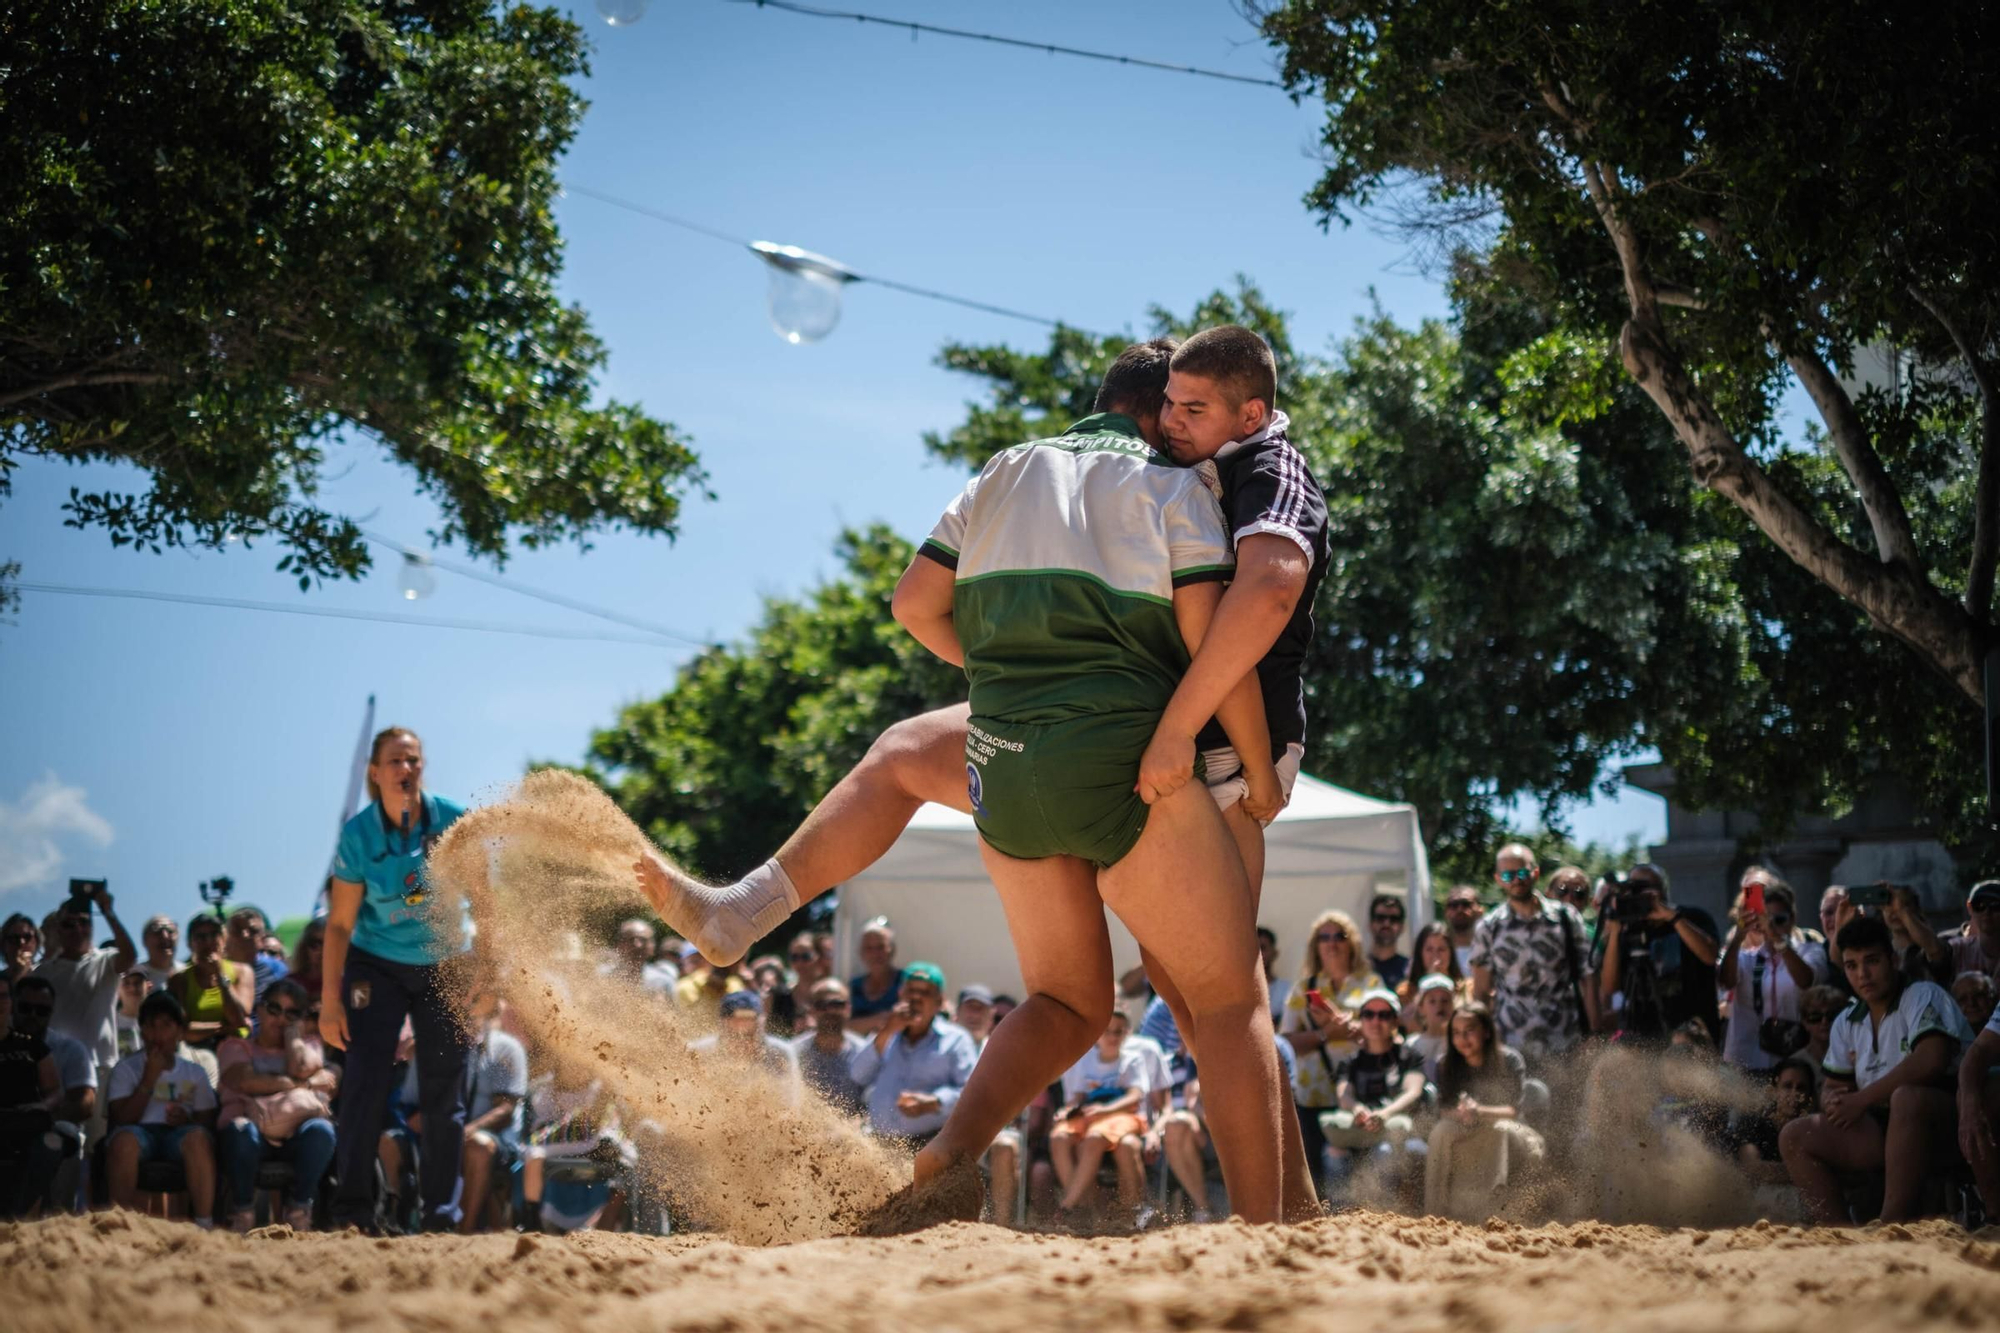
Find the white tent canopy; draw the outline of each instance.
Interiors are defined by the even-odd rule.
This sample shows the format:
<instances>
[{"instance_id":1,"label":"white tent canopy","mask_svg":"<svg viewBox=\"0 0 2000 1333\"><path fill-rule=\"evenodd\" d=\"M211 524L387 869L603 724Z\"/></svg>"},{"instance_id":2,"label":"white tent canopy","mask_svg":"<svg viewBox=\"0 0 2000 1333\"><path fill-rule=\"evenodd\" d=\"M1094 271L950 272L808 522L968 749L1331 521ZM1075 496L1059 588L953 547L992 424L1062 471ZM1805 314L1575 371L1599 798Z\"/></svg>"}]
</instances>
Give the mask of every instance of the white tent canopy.
<instances>
[{"instance_id":1,"label":"white tent canopy","mask_svg":"<svg viewBox=\"0 0 2000 1333\"><path fill-rule=\"evenodd\" d=\"M1021 981L1002 907L981 863L972 816L935 804L925 804L893 848L875 866L841 887L835 919L836 956L843 976L860 971L856 948L862 924L879 915L888 917L896 931L898 961L930 960L944 969L951 991L974 981L1020 997ZM1413 807L1377 801L1302 774L1289 804L1266 830L1267 863L1258 921L1274 930L1279 940L1279 976L1295 976L1303 959L1308 928L1317 914L1332 907L1345 910L1366 930L1366 910L1374 893L1393 892L1405 897L1410 924L1401 950L1432 914L1429 868ZM1137 944L1115 918L1111 922L1114 963L1120 973L1138 962Z\"/></svg>"}]
</instances>

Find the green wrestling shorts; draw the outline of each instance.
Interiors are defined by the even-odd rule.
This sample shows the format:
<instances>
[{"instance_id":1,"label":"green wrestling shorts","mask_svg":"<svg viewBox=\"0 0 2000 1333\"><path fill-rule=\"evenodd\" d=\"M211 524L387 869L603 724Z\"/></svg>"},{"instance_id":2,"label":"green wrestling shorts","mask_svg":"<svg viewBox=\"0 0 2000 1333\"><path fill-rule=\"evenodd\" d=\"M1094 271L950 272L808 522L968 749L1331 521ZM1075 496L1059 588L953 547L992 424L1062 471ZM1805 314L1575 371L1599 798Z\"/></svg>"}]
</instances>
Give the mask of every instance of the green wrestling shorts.
<instances>
[{"instance_id":1,"label":"green wrestling shorts","mask_svg":"<svg viewBox=\"0 0 2000 1333\"><path fill-rule=\"evenodd\" d=\"M1157 712L1121 712L1078 717L1051 724L1015 724L974 715L970 720L966 748L968 792L979 834L997 851L1022 860L1061 855L1077 856L1103 868L1116 863L1130 851L1144 831L1149 810L1134 788L1141 759L1158 725ZM1200 781L1202 764L1198 754L1196 779Z\"/></svg>"}]
</instances>

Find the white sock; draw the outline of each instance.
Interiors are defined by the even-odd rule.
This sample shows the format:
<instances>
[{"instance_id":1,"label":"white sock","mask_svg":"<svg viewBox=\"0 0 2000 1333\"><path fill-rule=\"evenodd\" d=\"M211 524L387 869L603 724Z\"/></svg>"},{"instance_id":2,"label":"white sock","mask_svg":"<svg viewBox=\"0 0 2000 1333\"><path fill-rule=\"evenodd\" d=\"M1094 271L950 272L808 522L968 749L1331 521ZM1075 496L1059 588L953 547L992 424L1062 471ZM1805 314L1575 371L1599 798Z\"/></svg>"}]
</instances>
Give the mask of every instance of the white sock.
<instances>
[{"instance_id":1,"label":"white sock","mask_svg":"<svg viewBox=\"0 0 2000 1333\"><path fill-rule=\"evenodd\" d=\"M796 887L774 857L733 884L717 887L702 886L680 874L669 875L670 896L661 913L667 924L691 941L712 964L727 965L739 961L754 943L782 923L800 905Z\"/></svg>"}]
</instances>

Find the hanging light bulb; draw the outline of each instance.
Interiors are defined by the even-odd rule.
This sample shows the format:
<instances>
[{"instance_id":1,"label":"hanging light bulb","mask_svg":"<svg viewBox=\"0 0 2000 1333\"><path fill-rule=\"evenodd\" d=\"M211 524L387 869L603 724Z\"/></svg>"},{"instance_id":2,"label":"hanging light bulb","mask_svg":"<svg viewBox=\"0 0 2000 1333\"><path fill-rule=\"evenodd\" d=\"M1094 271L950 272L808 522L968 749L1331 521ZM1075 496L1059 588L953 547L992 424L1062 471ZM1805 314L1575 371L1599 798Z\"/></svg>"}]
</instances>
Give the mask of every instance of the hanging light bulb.
<instances>
[{"instance_id":1,"label":"hanging light bulb","mask_svg":"<svg viewBox=\"0 0 2000 1333\"><path fill-rule=\"evenodd\" d=\"M403 552L398 578L398 587L404 599L413 601L428 597L434 592L436 584L435 576L430 558L422 553L407 550Z\"/></svg>"},{"instance_id":2,"label":"hanging light bulb","mask_svg":"<svg viewBox=\"0 0 2000 1333\"><path fill-rule=\"evenodd\" d=\"M794 246L758 241L749 246L772 269L766 307L773 327L782 338L795 345L820 341L833 331L841 316L842 288L859 277L839 262Z\"/></svg>"},{"instance_id":3,"label":"hanging light bulb","mask_svg":"<svg viewBox=\"0 0 2000 1333\"><path fill-rule=\"evenodd\" d=\"M647 9L647 0L596 0L597 13L612 27L629 27L640 21Z\"/></svg>"}]
</instances>

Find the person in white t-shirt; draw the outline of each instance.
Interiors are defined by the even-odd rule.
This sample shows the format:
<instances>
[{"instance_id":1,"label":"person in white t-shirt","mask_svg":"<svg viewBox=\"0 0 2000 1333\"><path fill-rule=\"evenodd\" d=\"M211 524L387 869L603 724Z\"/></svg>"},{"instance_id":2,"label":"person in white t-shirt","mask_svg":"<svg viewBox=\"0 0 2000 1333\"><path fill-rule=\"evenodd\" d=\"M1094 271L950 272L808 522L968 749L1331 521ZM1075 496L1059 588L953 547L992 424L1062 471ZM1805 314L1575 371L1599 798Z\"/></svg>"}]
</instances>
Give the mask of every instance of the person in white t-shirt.
<instances>
[{"instance_id":1,"label":"person in white t-shirt","mask_svg":"<svg viewBox=\"0 0 2000 1333\"><path fill-rule=\"evenodd\" d=\"M1797 924L1795 897L1790 887L1760 866L1747 871L1731 914L1733 925L1718 963L1718 984L1733 997L1721 1058L1724 1063L1752 1072L1774 1068L1782 1056L1765 1049L1759 1036L1765 1023L1774 1020L1799 1021L1804 993L1827 978L1830 972L1824 950L1807 938ZM1747 897L1753 883L1762 894L1763 908L1758 912Z\"/></svg>"},{"instance_id":2,"label":"person in white t-shirt","mask_svg":"<svg viewBox=\"0 0 2000 1333\"><path fill-rule=\"evenodd\" d=\"M84 1043L99 1065L101 1080L118 1058L115 1018L119 983L124 972L137 961L134 943L113 910L112 897L100 881L87 899L71 898L57 913L55 936L49 954L33 973L50 979L56 990L56 1006L50 1029ZM92 905L102 912L115 944L106 948L91 949Z\"/></svg>"},{"instance_id":3,"label":"person in white t-shirt","mask_svg":"<svg viewBox=\"0 0 2000 1333\"><path fill-rule=\"evenodd\" d=\"M1049 1145L1052 1164L1064 1191L1058 1209L1064 1213L1079 1207L1095 1187L1097 1171L1108 1151L1117 1163L1120 1205L1136 1214L1144 1199L1143 1146L1151 1086L1148 1078L1149 1054L1129 1042L1130 1022L1115 1006L1102 1037L1062 1077L1064 1104L1051 1131Z\"/></svg>"},{"instance_id":4,"label":"person in white t-shirt","mask_svg":"<svg viewBox=\"0 0 2000 1333\"><path fill-rule=\"evenodd\" d=\"M1915 1217L1934 1154L1951 1142L1954 1107L1948 1081L1962 1050L1973 1043L1974 1035L1948 992L1933 982L1904 980L1891 930L1879 917L1850 919L1835 940L1849 984L1859 998L1834 1021L1825 1060L1826 1079L1819 1113L1789 1122L1780 1134L1780 1153L1815 1222L1846 1225L1850 1220L1840 1180L1844 1173L1882 1171L1884 1179L1882 1220L1897 1221Z\"/></svg>"},{"instance_id":5,"label":"person in white t-shirt","mask_svg":"<svg viewBox=\"0 0 2000 1333\"><path fill-rule=\"evenodd\" d=\"M1963 1156L1971 1167L1988 1219L2000 1217L2000 1146L1996 1146L1995 1127L2000 1124L2000 1010L1996 1008L1967 1050L1958 1069L1957 1106L1959 1145Z\"/></svg>"},{"instance_id":6,"label":"person in white t-shirt","mask_svg":"<svg viewBox=\"0 0 2000 1333\"><path fill-rule=\"evenodd\" d=\"M145 1046L117 1063L111 1073L107 1093L111 1131L106 1148L107 1172L112 1203L127 1209L139 1208L138 1171L148 1161L178 1162L185 1170L191 1212L198 1226L212 1229L216 1184L216 1160L213 1139L218 1103L217 1094L204 1068L178 1053L185 1030L185 1013L173 995L162 991L147 997L140 1010L140 1026Z\"/></svg>"},{"instance_id":7,"label":"person in white t-shirt","mask_svg":"<svg viewBox=\"0 0 2000 1333\"><path fill-rule=\"evenodd\" d=\"M134 966L144 973L152 990L164 989L170 977L178 969L175 958L180 936L180 925L170 916L162 914L149 919L142 929L140 941L146 956Z\"/></svg>"}]
</instances>

